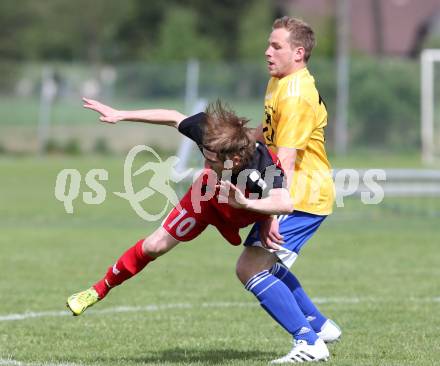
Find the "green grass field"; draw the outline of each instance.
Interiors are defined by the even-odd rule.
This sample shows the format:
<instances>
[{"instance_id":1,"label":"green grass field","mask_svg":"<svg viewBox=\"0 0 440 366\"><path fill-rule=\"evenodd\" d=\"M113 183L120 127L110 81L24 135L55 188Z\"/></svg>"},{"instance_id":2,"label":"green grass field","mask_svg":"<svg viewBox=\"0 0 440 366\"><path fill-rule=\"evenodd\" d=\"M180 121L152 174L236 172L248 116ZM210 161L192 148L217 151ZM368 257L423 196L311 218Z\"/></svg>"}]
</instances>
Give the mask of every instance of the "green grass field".
<instances>
[{"instance_id":1,"label":"green grass field","mask_svg":"<svg viewBox=\"0 0 440 366\"><path fill-rule=\"evenodd\" d=\"M144 222L135 215L128 203L110 192L123 190L122 158L81 157L77 158L52 157L46 159L0 158L0 365L267 365L270 360L291 350L290 337L261 310L252 296L244 290L234 275L235 262L242 249L224 242L218 233L210 229L194 242L183 244L145 269L140 275L116 289L102 302L79 318L68 316L64 306L67 295L88 286L103 275L109 265L129 246L152 231L159 223ZM338 208L304 249L294 268L304 286L326 314L338 322L343 328L343 341L330 346L331 358L327 365L440 365L440 343L438 338L440 306L440 261L438 216L397 214L384 206L363 206L355 199L350 199L344 208ZM106 168L109 172L109 181L105 183L107 198L103 204L94 206L74 201L74 215L65 214L63 204L54 198L55 177L62 168L76 168L84 175L90 168ZM161 201L151 200L149 208L157 210Z\"/></svg>"}]
</instances>

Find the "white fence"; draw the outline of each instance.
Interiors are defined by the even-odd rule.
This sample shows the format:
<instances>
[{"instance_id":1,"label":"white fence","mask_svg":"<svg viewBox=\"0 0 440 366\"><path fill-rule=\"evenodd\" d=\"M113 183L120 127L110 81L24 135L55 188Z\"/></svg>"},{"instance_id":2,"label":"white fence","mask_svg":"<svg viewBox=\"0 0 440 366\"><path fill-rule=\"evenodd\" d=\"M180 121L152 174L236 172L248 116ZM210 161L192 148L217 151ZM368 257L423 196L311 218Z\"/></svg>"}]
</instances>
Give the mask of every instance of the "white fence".
<instances>
[{"instance_id":1,"label":"white fence","mask_svg":"<svg viewBox=\"0 0 440 366\"><path fill-rule=\"evenodd\" d=\"M337 195L347 190L347 184L348 177L357 174L359 182L357 189L351 194L358 196L365 192L370 192L375 194L379 193L378 190L382 190L386 197L440 197L440 170L418 169L340 169L334 169L334 175ZM373 172L382 172L381 177L386 177L383 180L375 179L376 185L368 185L368 180L366 177Z\"/></svg>"}]
</instances>

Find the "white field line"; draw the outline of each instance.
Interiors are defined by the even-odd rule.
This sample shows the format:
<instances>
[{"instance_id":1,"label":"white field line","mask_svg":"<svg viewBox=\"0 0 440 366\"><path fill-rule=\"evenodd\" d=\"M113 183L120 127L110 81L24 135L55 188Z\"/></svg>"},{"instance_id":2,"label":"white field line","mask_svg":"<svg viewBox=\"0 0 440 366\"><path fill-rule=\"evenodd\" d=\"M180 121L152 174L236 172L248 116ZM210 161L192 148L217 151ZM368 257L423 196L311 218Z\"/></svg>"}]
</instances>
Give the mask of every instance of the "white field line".
<instances>
[{"instance_id":1,"label":"white field line","mask_svg":"<svg viewBox=\"0 0 440 366\"><path fill-rule=\"evenodd\" d=\"M24 362L9 358L3 359L5 358L0 358L0 366L82 366L82 364L70 363L71 362L61 363L41 362Z\"/></svg>"},{"instance_id":2,"label":"white field line","mask_svg":"<svg viewBox=\"0 0 440 366\"><path fill-rule=\"evenodd\" d=\"M150 312L165 311L175 309L213 308L229 308L252 307L258 306L258 302L204 302L206 303L194 304L186 303L164 304L158 305L154 304L145 306L124 306L107 308L99 310L95 309L88 310L86 314L105 314L143 312ZM45 311L39 312L27 311L29 312L0 315L0 322L25 320L29 319L47 317L57 317L72 316L71 311ZM375 303L382 303L398 301L399 302L405 302L401 299L396 299L392 300L388 299L362 298L354 297L350 298L340 297L332 298L314 298L313 301L317 304L346 304ZM420 303L440 303L440 297L434 297L430 298L409 298L405 301ZM0 366L3 365L0 361Z\"/></svg>"}]
</instances>

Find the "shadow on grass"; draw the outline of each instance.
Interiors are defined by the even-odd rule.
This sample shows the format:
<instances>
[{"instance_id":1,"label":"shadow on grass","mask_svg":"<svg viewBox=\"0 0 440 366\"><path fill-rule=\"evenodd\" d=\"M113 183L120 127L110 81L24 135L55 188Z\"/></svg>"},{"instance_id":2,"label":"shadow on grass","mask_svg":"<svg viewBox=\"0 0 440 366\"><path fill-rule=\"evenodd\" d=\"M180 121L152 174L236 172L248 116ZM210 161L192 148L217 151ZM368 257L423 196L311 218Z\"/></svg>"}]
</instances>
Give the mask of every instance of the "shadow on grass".
<instances>
[{"instance_id":1,"label":"shadow on grass","mask_svg":"<svg viewBox=\"0 0 440 366\"><path fill-rule=\"evenodd\" d=\"M116 359L106 357L102 357L94 360L100 363L114 363L123 362L139 364L158 363L156 364L169 363L183 364L193 363L212 364L210 365L222 364L228 361L258 361L267 362L276 356L272 352L256 351L244 351L233 349L198 349L176 348L171 348L155 352L146 352L143 354L131 357L123 357Z\"/></svg>"}]
</instances>

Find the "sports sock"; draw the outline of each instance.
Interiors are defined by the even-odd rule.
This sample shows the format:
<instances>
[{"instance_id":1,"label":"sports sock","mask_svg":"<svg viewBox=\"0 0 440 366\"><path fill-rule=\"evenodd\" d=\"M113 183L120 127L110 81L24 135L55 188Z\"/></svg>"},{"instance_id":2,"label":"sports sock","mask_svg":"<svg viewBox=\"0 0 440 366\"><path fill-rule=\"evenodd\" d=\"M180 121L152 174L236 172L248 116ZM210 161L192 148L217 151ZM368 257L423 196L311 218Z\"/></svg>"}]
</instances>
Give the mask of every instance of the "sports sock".
<instances>
[{"instance_id":1,"label":"sports sock","mask_svg":"<svg viewBox=\"0 0 440 366\"><path fill-rule=\"evenodd\" d=\"M261 306L285 329L297 340L306 340L308 344L314 344L318 337L305 318L292 293L285 284L266 270L255 275L246 283L245 288L253 293L259 301Z\"/></svg>"},{"instance_id":2,"label":"sports sock","mask_svg":"<svg viewBox=\"0 0 440 366\"><path fill-rule=\"evenodd\" d=\"M300 283L294 274L287 268L280 263L276 263L270 270L272 274L283 282L290 290L295 298L298 305L315 332L319 332L327 319L326 317L321 314L321 313L303 289Z\"/></svg>"},{"instance_id":3,"label":"sports sock","mask_svg":"<svg viewBox=\"0 0 440 366\"><path fill-rule=\"evenodd\" d=\"M156 258L143 254L142 247L144 240L140 240L132 247L127 250L118 260L113 266L109 267L107 272L103 278L92 286L97 291L99 299L103 299L112 288L119 285L139 272L150 262Z\"/></svg>"}]
</instances>

